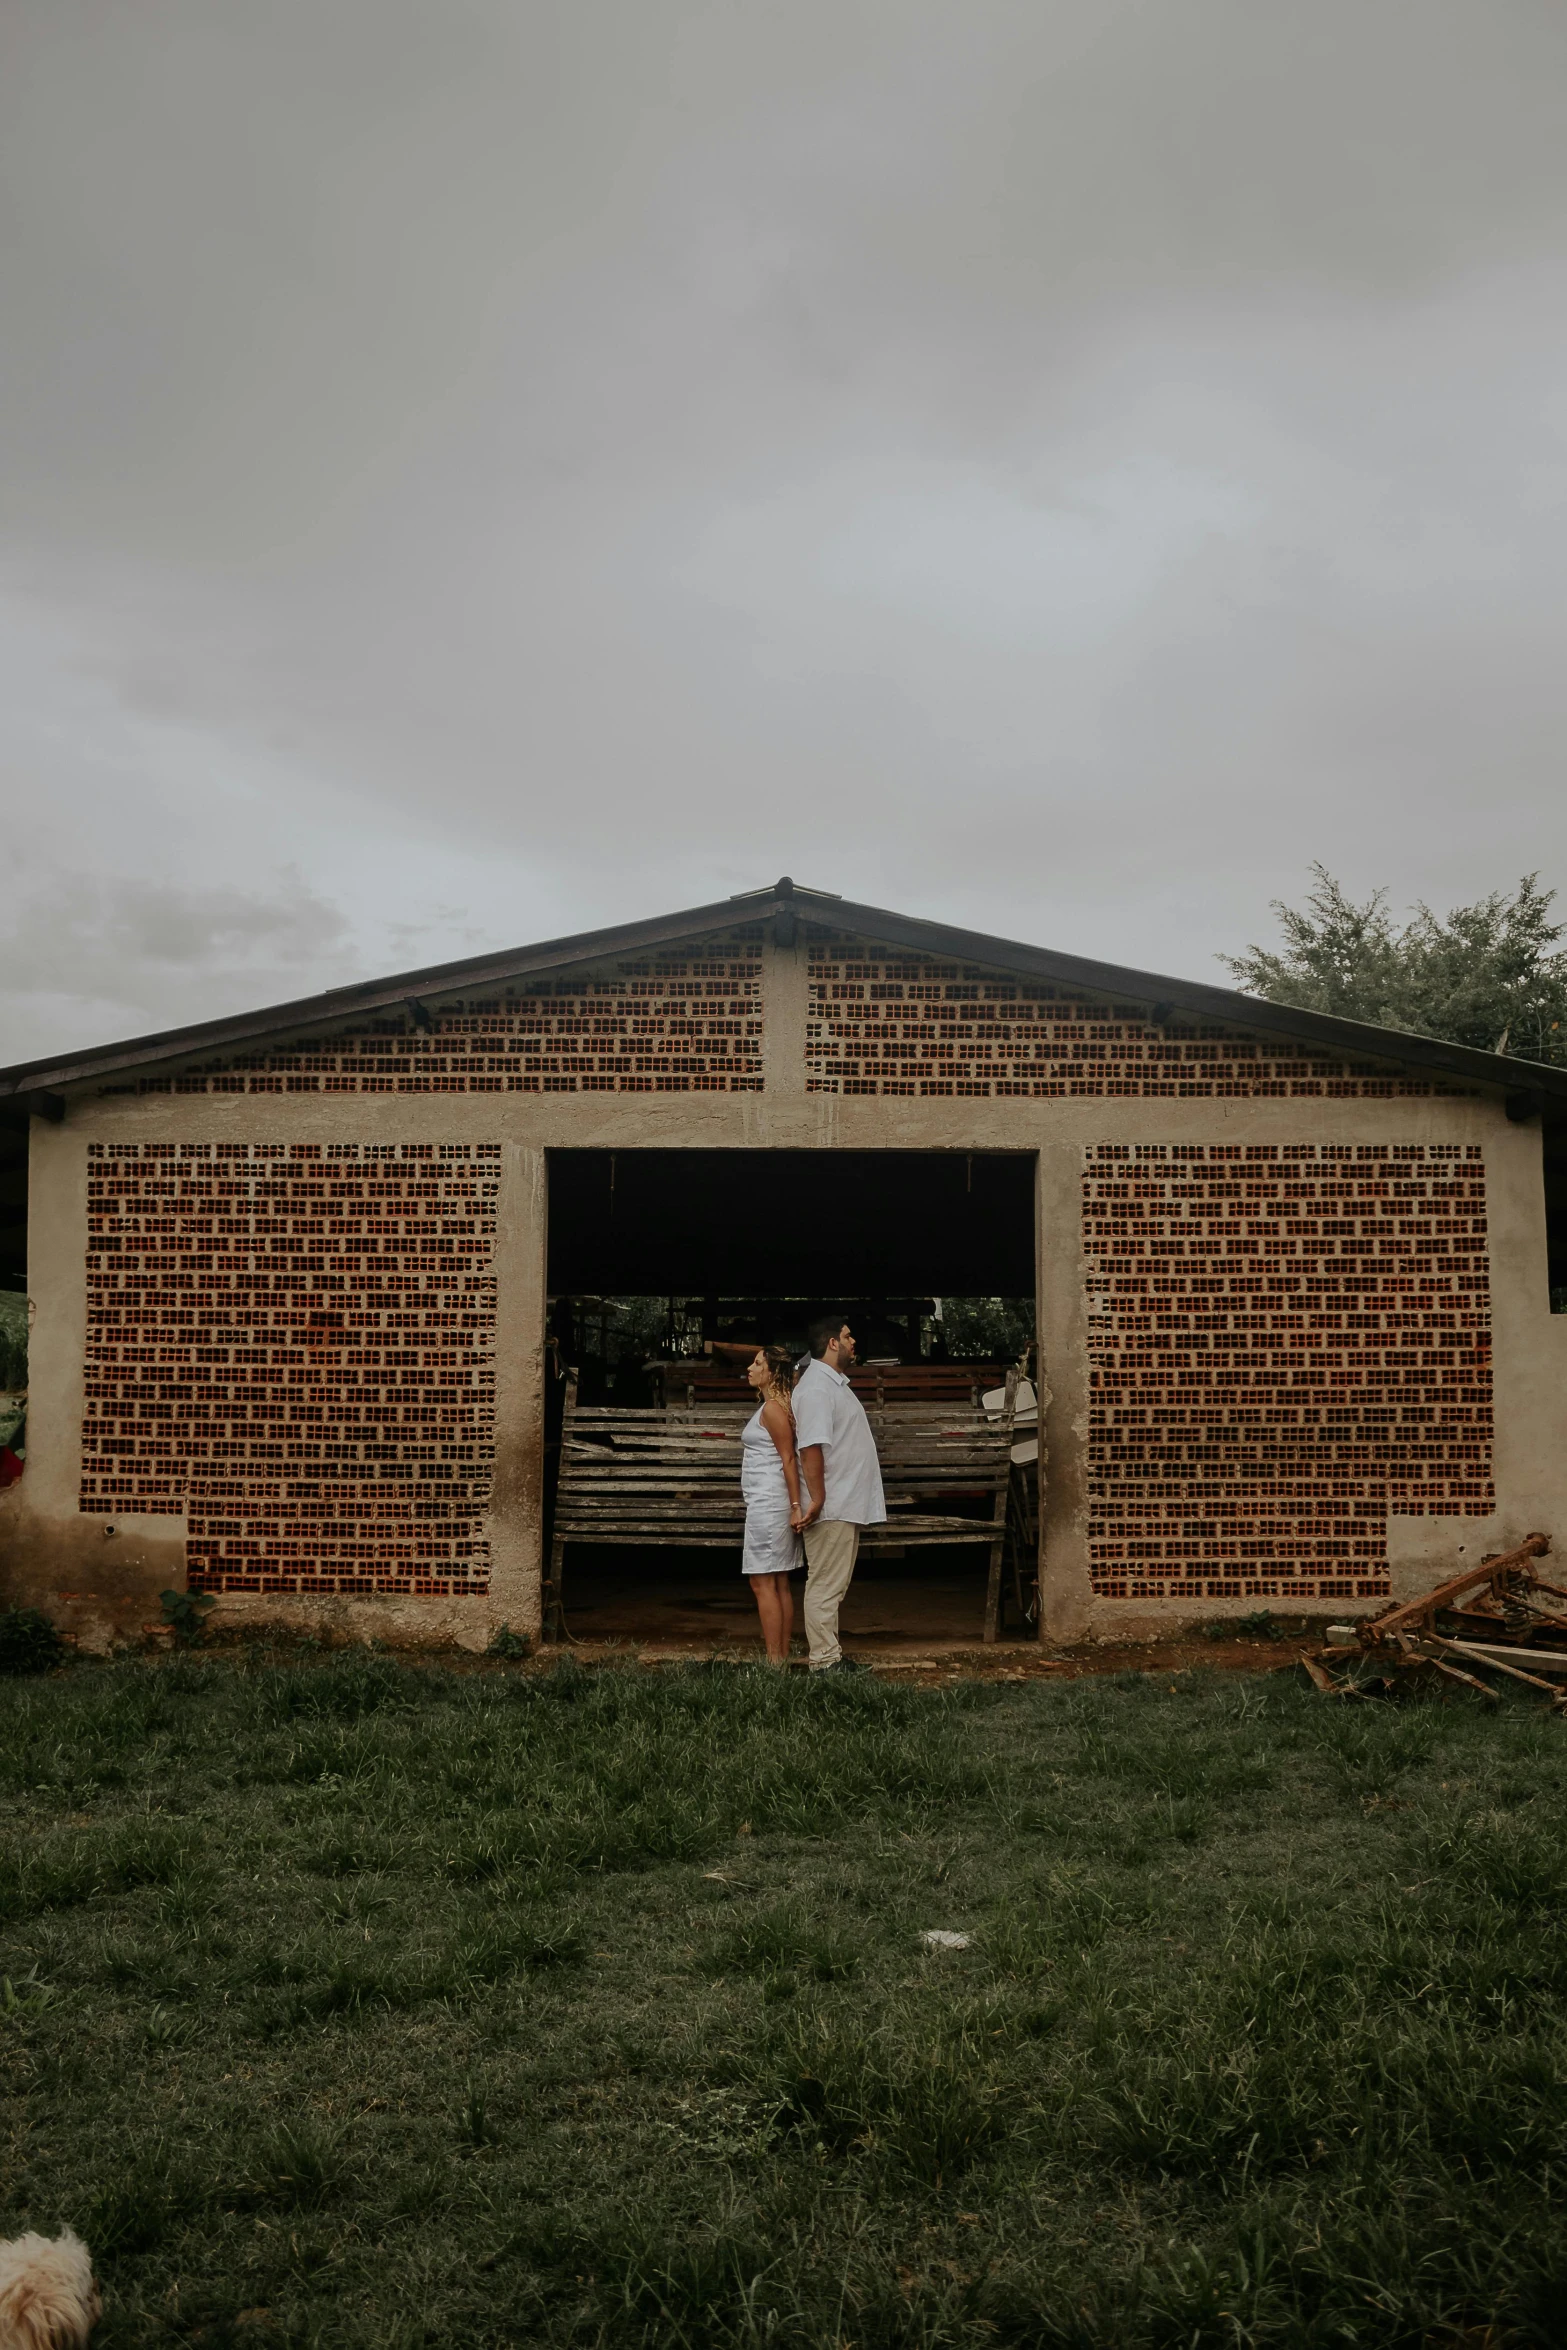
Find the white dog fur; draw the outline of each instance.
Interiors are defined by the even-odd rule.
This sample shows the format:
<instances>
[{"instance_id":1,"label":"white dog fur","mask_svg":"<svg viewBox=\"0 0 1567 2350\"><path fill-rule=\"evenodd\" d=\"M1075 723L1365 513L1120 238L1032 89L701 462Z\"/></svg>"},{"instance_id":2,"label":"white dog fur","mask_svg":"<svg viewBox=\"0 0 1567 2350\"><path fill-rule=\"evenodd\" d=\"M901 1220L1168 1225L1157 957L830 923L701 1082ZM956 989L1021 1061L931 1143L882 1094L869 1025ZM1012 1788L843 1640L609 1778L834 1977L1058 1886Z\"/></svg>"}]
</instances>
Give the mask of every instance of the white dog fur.
<instances>
[{"instance_id":1,"label":"white dog fur","mask_svg":"<svg viewBox=\"0 0 1567 2350\"><path fill-rule=\"evenodd\" d=\"M102 2306L86 2246L67 2228L53 2241L34 2233L0 2243L0 2350L85 2350Z\"/></svg>"}]
</instances>

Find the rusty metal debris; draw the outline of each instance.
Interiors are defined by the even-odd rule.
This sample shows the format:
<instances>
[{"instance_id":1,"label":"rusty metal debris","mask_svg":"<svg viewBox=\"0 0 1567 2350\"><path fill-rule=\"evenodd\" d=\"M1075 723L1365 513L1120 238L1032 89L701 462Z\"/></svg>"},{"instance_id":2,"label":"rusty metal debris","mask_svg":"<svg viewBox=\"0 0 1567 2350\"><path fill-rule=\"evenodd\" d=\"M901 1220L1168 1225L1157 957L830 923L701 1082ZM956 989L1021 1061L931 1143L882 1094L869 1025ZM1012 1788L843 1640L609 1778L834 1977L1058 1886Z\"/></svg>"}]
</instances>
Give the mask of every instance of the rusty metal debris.
<instances>
[{"instance_id":1,"label":"rusty metal debris","mask_svg":"<svg viewBox=\"0 0 1567 2350\"><path fill-rule=\"evenodd\" d=\"M1353 1639L1302 1656L1300 1661L1314 1687L1325 1696L1353 1700L1412 1695L1457 1683L1496 1702L1498 1691L1486 1674L1529 1687L1548 1697L1554 1712L1567 1714L1567 1590L1546 1581L1534 1563L1551 1551L1549 1537L1536 1532L1515 1548L1443 1581L1414 1601L1391 1606L1355 1627Z\"/></svg>"}]
</instances>

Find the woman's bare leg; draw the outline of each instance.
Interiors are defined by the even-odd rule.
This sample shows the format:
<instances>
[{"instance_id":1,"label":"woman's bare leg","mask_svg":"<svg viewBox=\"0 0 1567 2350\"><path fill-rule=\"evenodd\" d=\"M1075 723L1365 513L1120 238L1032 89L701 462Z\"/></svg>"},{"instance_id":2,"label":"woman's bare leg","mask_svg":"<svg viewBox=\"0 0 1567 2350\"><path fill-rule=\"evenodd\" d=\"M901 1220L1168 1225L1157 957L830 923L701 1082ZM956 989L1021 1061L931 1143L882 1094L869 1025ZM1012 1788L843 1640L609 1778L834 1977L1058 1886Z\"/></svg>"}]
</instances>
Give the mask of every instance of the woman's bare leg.
<instances>
[{"instance_id":1,"label":"woman's bare leg","mask_svg":"<svg viewBox=\"0 0 1567 2350\"><path fill-rule=\"evenodd\" d=\"M788 1662L794 1627L794 1594L788 1573L780 1573L774 1578L777 1598L777 1645L775 1661L781 1665Z\"/></svg>"},{"instance_id":2,"label":"woman's bare leg","mask_svg":"<svg viewBox=\"0 0 1567 2350\"><path fill-rule=\"evenodd\" d=\"M770 1574L754 1574L748 1578L752 1586L768 1662L775 1662L778 1630L778 1607L776 1589L776 1577Z\"/></svg>"},{"instance_id":3,"label":"woman's bare leg","mask_svg":"<svg viewBox=\"0 0 1567 2350\"><path fill-rule=\"evenodd\" d=\"M771 1662L782 1665L788 1661L793 1631L794 1601L789 1575L781 1573L772 1578L775 1590L776 1615L775 1620L775 1645L770 1651Z\"/></svg>"},{"instance_id":4,"label":"woman's bare leg","mask_svg":"<svg viewBox=\"0 0 1567 2350\"><path fill-rule=\"evenodd\" d=\"M792 1621L792 1595L788 1593L787 1578L773 1574L751 1576L768 1662L778 1664L786 1661Z\"/></svg>"}]
</instances>

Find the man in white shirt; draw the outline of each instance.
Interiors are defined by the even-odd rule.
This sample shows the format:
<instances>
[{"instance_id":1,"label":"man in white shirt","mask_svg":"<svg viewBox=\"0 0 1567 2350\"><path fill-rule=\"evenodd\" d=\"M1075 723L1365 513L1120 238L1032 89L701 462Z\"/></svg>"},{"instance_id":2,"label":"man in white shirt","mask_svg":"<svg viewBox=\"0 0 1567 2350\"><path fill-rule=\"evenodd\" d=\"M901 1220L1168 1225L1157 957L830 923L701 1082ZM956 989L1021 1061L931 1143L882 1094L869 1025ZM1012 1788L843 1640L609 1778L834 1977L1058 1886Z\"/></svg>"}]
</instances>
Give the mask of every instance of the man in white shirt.
<instances>
[{"instance_id":1,"label":"man in white shirt","mask_svg":"<svg viewBox=\"0 0 1567 2350\"><path fill-rule=\"evenodd\" d=\"M803 1615L812 1672L848 1668L838 1638L839 1611L853 1576L862 1526L885 1522L886 1509L876 1447L865 1412L846 1375L854 1360L854 1340L843 1314L827 1314L812 1324L807 1336L811 1359L796 1383L792 1397L800 1469L805 1498L800 1517L808 1565Z\"/></svg>"}]
</instances>

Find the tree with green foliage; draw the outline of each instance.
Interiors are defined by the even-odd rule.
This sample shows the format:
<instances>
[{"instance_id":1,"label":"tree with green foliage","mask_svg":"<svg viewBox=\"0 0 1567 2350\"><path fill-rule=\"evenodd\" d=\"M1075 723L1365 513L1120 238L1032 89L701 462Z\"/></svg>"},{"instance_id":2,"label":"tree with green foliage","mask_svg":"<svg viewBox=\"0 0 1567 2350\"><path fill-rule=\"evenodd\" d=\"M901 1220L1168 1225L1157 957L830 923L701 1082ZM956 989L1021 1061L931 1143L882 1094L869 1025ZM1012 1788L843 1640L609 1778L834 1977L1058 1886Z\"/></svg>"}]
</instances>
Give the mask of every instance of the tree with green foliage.
<instances>
[{"instance_id":1,"label":"tree with green foliage","mask_svg":"<svg viewBox=\"0 0 1567 2350\"><path fill-rule=\"evenodd\" d=\"M0 1392L17 1392L25 1389L27 1384L28 1328L26 1294L0 1290Z\"/></svg>"},{"instance_id":2,"label":"tree with green foliage","mask_svg":"<svg viewBox=\"0 0 1567 2350\"><path fill-rule=\"evenodd\" d=\"M1385 888L1357 906L1319 862L1312 867L1315 883L1302 910L1272 901L1285 938L1281 952L1252 945L1242 955L1220 957L1245 992L1273 1001L1542 1062L1567 1062L1567 953L1559 947L1567 927L1549 919L1556 892L1540 889L1537 874L1524 875L1513 894L1498 892L1440 917L1422 902L1401 927L1391 915Z\"/></svg>"},{"instance_id":3,"label":"tree with green foliage","mask_svg":"<svg viewBox=\"0 0 1567 2350\"><path fill-rule=\"evenodd\" d=\"M946 1298L942 1302L941 1328L948 1356L956 1360L982 1360L1006 1363L1017 1361L1035 1337L1033 1301L991 1297Z\"/></svg>"}]
</instances>

